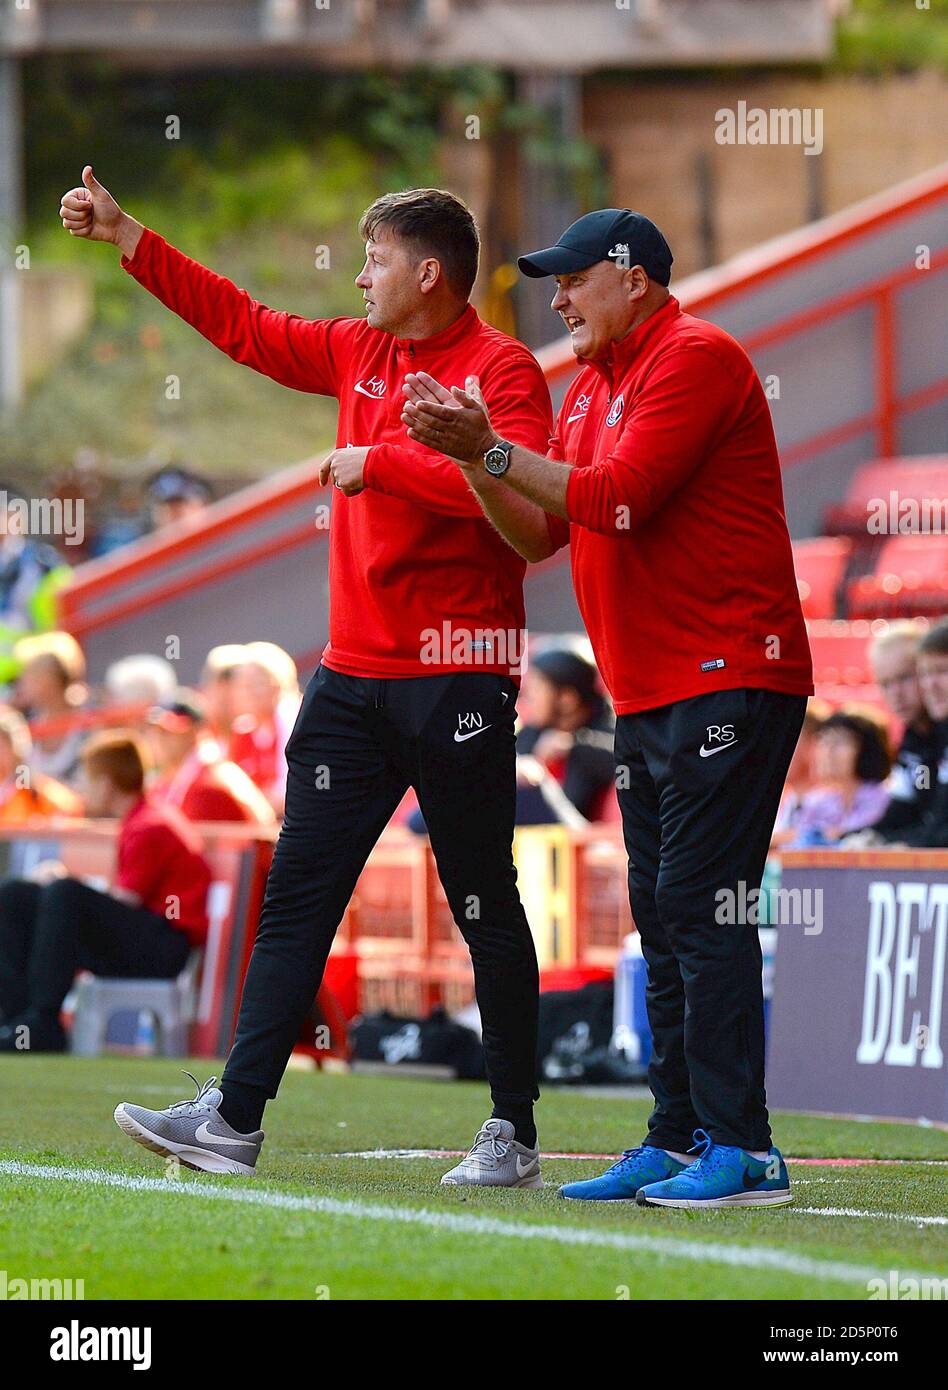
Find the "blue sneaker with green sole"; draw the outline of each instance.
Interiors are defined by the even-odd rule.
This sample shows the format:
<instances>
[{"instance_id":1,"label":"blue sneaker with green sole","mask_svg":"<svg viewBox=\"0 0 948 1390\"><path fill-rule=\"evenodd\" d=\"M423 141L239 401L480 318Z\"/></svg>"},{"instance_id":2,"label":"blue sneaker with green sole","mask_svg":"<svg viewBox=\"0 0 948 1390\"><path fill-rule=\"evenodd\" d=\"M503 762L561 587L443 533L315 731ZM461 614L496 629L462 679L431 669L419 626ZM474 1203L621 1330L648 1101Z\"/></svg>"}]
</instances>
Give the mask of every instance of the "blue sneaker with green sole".
<instances>
[{"instance_id":1,"label":"blue sneaker with green sole","mask_svg":"<svg viewBox=\"0 0 948 1390\"><path fill-rule=\"evenodd\" d=\"M698 1129L694 1135L698 1157L693 1163L667 1179L641 1185L636 1196L638 1205L683 1208L706 1208L785 1205L792 1201L789 1177L783 1157L776 1148L771 1148L766 1160L757 1160L741 1148L715 1144L706 1132Z\"/></svg>"},{"instance_id":2,"label":"blue sneaker with green sole","mask_svg":"<svg viewBox=\"0 0 948 1390\"><path fill-rule=\"evenodd\" d=\"M657 1184L685 1170L685 1165L670 1157L663 1149L643 1145L624 1152L621 1158L603 1174L596 1178L567 1184L560 1188L558 1196L571 1200L612 1201L634 1201L639 1190L644 1184Z\"/></svg>"}]
</instances>

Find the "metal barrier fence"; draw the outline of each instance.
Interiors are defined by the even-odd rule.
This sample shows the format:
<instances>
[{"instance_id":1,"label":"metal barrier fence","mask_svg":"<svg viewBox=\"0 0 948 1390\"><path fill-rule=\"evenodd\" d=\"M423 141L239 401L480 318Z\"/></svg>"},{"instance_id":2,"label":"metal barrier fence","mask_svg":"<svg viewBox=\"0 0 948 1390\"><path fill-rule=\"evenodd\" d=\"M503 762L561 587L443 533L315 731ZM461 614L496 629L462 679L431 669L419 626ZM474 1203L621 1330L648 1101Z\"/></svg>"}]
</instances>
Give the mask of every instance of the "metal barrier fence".
<instances>
[{"instance_id":1,"label":"metal barrier fence","mask_svg":"<svg viewBox=\"0 0 948 1390\"><path fill-rule=\"evenodd\" d=\"M438 1003L456 1009L473 999L473 979L467 946L453 920L427 839L393 826L384 833L359 880L337 933L334 955L356 955L361 1009L387 1008L398 1013L425 1014ZM540 966L612 966L631 924L626 891L626 862L619 829L610 826L575 833L559 827L524 828L515 835L515 852L521 892L536 942ZM211 925L201 970L198 1015L192 1034L192 1047L198 1054L217 1055L229 1049L242 984L255 934L276 832L229 825L200 826L214 877L209 902ZM60 857L71 874L109 880L114 862L117 825L111 822L64 822L0 828L0 846L6 845L5 873L19 872L13 845L42 841L43 857Z\"/></svg>"}]
</instances>

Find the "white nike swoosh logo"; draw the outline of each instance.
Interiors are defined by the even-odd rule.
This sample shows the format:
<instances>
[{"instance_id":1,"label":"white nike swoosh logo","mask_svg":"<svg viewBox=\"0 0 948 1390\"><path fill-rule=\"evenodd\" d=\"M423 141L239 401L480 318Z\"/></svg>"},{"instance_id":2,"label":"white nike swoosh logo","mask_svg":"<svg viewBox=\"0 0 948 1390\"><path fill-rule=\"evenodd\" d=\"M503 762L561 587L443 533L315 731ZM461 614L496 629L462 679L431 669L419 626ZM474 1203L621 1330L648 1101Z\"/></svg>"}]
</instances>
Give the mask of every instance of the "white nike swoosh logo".
<instances>
[{"instance_id":1,"label":"white nike swoosh logo","mask_svg":"<svg viewBox=\"0 0 948 1390\"><path fill-rule=\"evenodd\" d=\"M516 1157L517 1177L521 1178L533 1170L537 1163L537 1159L532 1159L524 1164L518 1154Z\"/></svg>"},{"instance_id":2,"label":"white nike swoosh logo","mask_svg":"<svg viewBox=\"0 0 948 1390\"><path fill-rule=\"evenodd\" d=\"M381 396L380 396L362 386L361 381L360 383L356 383L353 389L358 392L367 396L372 399L379 400L384 399L384 391Z\"/></svg>"},{"instance_id":3,"label":"white nike swoosh logo","mask_svg":"<svg viewBox=\"0 0 948 1390\"><path fill-rule=\"evenodd\" d=\"M709 749L704 746L700 747L699 754L702 757L708 757L732 747L736 744L737 740L735 740L730 743L722 744L717 747Z\"/></svg>"},{"instance_id":4,"label":"white nike swoosh logo","mask_svg":"<svg viewBox=\"0 0 948 1390\"><path fill-rule=\"evenodd\" d=\"M464 741L484 732L492 726L488 725L467 733L462 734L459 730L454 733L454 741L459 742Z\"/></svg>"},{"instance_id":5,"label":"white nike swoosh logo","mask_svg":"<svg viewBox=\"0 0 948 1390\"><path fill-rule=\"evenodd\" d=\"M573 414L568 417L566 423L570 423L584 418L589 414L588 410L584 410Z\"/></svg>"},{"instance_id":6,"label":"white nike swoosh logo","mask_svg":"<svg viewBox=\"0 0 948 1390\"><path fill-rule=\"evenodd\" d=\"M195 1130L195 1140L206 1143L229 1146L247 1146L248 1140L235 1139L213 1133L209 1131L206 1120Z\"/></svg>"}]
</instances>

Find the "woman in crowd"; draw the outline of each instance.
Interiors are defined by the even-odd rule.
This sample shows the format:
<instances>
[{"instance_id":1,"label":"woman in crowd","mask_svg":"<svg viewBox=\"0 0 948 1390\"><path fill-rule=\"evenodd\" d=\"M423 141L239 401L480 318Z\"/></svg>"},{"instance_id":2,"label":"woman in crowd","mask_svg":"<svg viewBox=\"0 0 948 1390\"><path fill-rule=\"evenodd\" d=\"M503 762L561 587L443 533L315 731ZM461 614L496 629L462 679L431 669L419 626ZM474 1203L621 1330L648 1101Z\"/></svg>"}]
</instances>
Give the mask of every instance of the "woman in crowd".
<instances>
[{"instance_id":1,"label":"woman in crowd","mask_svg":"<svg viewBox=\"0 0 948 1390\"><path fill-rule=\"evenodd\" d=\"M851 709L840 709L826 718L817 732L814 751L814 773L816 785L804 795L796 823L796 847L836 843L843 836L873 825L885 811L890 796L884 784L892 764L885 727L871 714Z\"/></svg>"},{"instance_id":2,"label":"woman in crowd","mask_svg":"<svg viewBox=\"0 0 948 1390\"><path fill-rule=\"evenodd\" d=\"M82 814L82 800L74 791L34 767L32 742L28 726L20 713L8 706L0 706L0 825L27 825L38 819L55 816L77 816Z\"/></svg>"},{"instance_id":3,"label":"woman in crowd","mask_svg":"<svg viewBox=\"0 0 948 1390\"><path fill-rule=\"evenodd\" d=\"M86 731L75 726L74 716L88 698L88 690L85 684L86 664L79 642L64 630L28 636L17 643L13 653L20 667L15 694L15 706L34 724L32 769L72 786L78 777L80 756Z\"/></svg>"}]
</instances>

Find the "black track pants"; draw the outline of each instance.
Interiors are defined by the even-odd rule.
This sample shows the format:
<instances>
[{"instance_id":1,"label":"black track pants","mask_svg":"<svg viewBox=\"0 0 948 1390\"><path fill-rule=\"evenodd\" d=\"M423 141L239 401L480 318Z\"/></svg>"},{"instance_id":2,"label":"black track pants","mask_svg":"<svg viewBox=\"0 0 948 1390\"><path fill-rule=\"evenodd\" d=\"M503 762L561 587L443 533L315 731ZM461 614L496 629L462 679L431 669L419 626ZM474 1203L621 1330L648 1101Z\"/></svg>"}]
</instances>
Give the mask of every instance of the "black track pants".
<instances>
[{"instance_id":1,"label":"black track pants","mask_svg":"<svg viewBox=\"0 0 948 1390\"><path fill-rule=\"evenodd\" d=\"M694 1128L704 1128L717 1143L764 1151L771 1144L764 1085L764 1040L760 945L755 923L726 921L729 893L737 907L760 885L785 775L802 725L806 698L762 690L737 689L711 693L617 719L616 743L617 782L629 863L630 900L648 969L647 1005L654 1046L648 1077L655 1100L646 1143L677 1151L689 1149Z\"/></svg>"},{"instance_id":2,"label":"black track pants","mask_svg":"<svg viewBox=\"0 0 948 1390\"><path fill-rule=\"evenodd\" d=\"M491 1094L496 1104L522 1106L536 1099L537 962L533 942L518 894L512 852L515 800L515 685L507 677L473 670L418 678L381 680L347 676L321 666L309 685L287 749L288 776L285 818L269 877L259 927L243 991L235 1040L223 1079L275 1095L297 1035L320 984L333 937L369 854L409 785L416 790L453 917L471 950Z\"/></svg>"}]
</instances>

